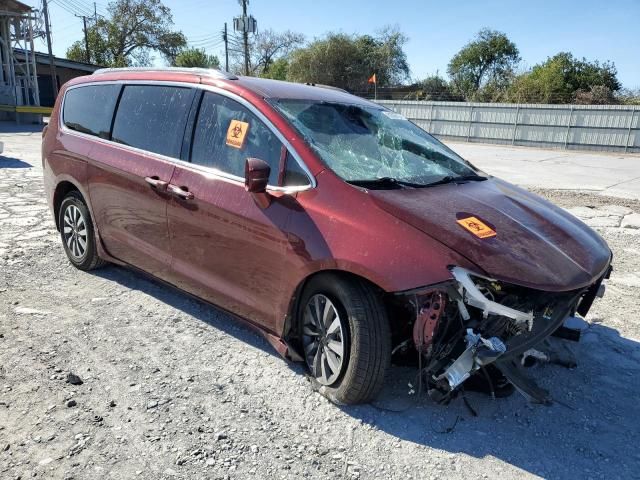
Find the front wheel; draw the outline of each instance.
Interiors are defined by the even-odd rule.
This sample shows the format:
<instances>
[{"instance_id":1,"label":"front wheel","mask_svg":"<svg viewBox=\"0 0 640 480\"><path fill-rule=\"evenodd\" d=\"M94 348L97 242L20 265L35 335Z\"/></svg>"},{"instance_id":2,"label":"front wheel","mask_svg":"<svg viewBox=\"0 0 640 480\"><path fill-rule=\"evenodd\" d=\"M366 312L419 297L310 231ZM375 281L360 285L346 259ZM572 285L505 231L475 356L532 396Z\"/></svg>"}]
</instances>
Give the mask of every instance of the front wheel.
<instances>
[{"instance_id":1,"label":"front wheel","mask_svg":"<svg viewBox=\"0 0 640 480\"><path fill-rule=\"evenodd\" d=\"M374 398L382 387L390 362L391 340L387 314L379 294L370 285L359 279L352 279L332 274L316 276L309 282L301 298L298 319L305 360L316 388L333 402L343 404L353 404L367 402Z\"/></svg>"}]
</instances>

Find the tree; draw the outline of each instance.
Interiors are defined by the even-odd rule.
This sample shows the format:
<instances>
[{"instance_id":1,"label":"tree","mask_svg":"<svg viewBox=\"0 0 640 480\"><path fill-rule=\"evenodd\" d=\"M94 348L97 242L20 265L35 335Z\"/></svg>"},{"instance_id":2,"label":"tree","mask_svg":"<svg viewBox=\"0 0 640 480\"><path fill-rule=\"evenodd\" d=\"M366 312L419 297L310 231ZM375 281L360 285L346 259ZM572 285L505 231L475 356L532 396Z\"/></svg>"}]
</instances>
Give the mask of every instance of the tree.
<instances>
[{"instance_id":1,"label":"tree","mask_svg":"<svg viewBox=\"0 0 640 480\"><path fill-rule=\"evenodd\" d=\"M249 74L256 76L266 76L274 62L281 59L286 59L291 53L294 50L302 45L305 39L304 35L288 30L284 32L277 32L271 29L267 29L249 37ZM236 34L230 37L230 55L231 61L230 70L239 74L244 74L244 51L243 38L241 34Z\"/></svg>"},{"instance_id":2,"label":"tree","mask_svg":"<svg viewBox=\"0 0 640 480\"><path fill-rule=\"evenodd\" d=\"M493 89L499 89L506 88L516 66L520 60L518 48L504 33L488 29L482 29L475 38L461 49L451 60L448 66L448 73L456 90L462 94L468 100L473 100L482 87L491 84Z\"/></svg>"},{"instance_id":3,"label":"tree","mask_svg":"<svg viewBox=\"0 0 640 480\"><path fill-rule=\"evenodd\" d=\"M408 39L397 30L387 28L374 36L368 35L356 36L339 33L328 33L322 38L313 41L306 47L294 51L290 58L287 79L292 81L327 84L353 91L362 91L367 89L367 80L374 72L379 86L386 86L399 83L407 79L409 74L409 68L403 47Z\"/></svg>"},{"instance_id":4,"label":"tree","mask_svg":"<svg viewBox=\"0 0 640 480\"><path fill-rule=\"evenodd\" d=\"M630 105L640 105L640 88L636 89L625 89L620 90L617 95L617 98L620 103Z\"/></svg>"},{"instance_id":5,"label":"tree","mask_svg":"<svg viewBox=\"0 0 640 480\"><path fill-rule=\"evenodd\" d=\"M394 27L385 27L376 34L376 36L364 35L356 38L356 45L363 56L363 67L368 69L369 74L367 78L373 73L376 73L376 78L379 86L397 85L408 79L410 70L406 56L403 47L409 39Z\"/></svg>"},{"instance_id":6,"label":"tree","mask_svg":"<svg viewBox=\"0 0 640 480\"><path fill-rule=\"evenodd\" d=\"M617 78L617 71L614 64L609 62L600 63L596 61L591 62L585 59L576 59L571 53L561 52L516 78L509 89L508 96L510 101L534 103L570 103L576 100L583 102L591 100L596 103L613 101L613 92L620 91L621 85ZM597 90L591 93L594 88Z\"/></svg>"},{"instance_id":7,"label":"tree","mask_svg":"<svg viewBox=\"0 0 640 480\"><path fill-rule=\"evenodd\" d=\"M620 103L608 86L600 85L595 85L589 90L584 90L580 89L575 92L574 102L577 104L600 105L610 105Z\"/></svg>"},{"instance_id":8,"label":"tree","mask_svg":"<svg viewBox=\"0 0 640 480\"><path fill-rule=\"evenodd\" d=\"M169 63L173 63L177 55L186 45L186 39L182 33L172 30L173 22L170 9L159 0L116 0L108 5L108 18L100 18L88 28L89 62L111 67L146 66L150 64L150 53L155 52L162 54ZM67 51L67 58L78 61L86 61L87 57L84 41L80 40L73 43Z\"/></svg>"},{"instance_id":9,"label":"tree","mask_svg":"<svg viewBox=\"0 0 640 480\"><path fill-rule=\"evenodd\" d=\"M303 34L287 31L279 33L269 29L262 31L256 35L251 45L250 52L250 64L254 74L267 74L276 61L284 59L290 55L293 50L301 46L305 39Z\"/></svg>"},{"instance_id":10,"label":"tree","mask_svg":"<svg viewBox=\"0 0 640 480\"><path fill-rule=\"evenodd\" d=\"M415 86L416 92L413 99L420 100L443 101L464 101L464 99L454 93L446 80L438 75L432 75L416 83Z\"/></svg>"},{"instance_id":11,"label":"tree","mask_svg":"<svg viewBox=\"0 0 640 480\"><path fill-rule=\"evenodd\" d=\"M191 67L206 68L211 68L216 69L220 68L220 62L217 56L213 55L207 55L204 49L190 48L182 51L177 55L173 64L174 66L178 67L193 68Z\"/></svg>"},{"instance_id":12,"label":"tree","mask_svg":"<svg viewBox=\"0 0 640 480\"><path fill-rule=\"evenodd\" d=\"M263 71L260 75L261 77L279 80L286 80L289 67L289 61L285 58L279 58L272 63L268 71Z\"/></svg>"}]
</instances>

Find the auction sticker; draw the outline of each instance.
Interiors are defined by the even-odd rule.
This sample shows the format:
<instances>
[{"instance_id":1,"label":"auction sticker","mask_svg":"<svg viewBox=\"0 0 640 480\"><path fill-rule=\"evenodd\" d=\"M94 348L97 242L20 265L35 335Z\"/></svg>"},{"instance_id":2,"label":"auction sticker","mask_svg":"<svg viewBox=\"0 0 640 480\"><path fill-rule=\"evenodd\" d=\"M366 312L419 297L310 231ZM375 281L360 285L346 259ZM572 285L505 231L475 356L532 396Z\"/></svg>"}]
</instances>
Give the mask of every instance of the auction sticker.
<instances>
[{"instance_id":1,"label":"auction sticker","mask_svg":"<svg viewBox=\"0 0 640 480\"><path fill-rule=\"evenodd\" d=\"M475 217L469 217L457 220L457 223L470 232L476 236L480 238L488 238L496 236L496 232L482 221Z\"/></svg>"},{"instance_id":2,"label":"auction sticker","mask_svg":"<svg viewBox=\"0 0 640 480\"><path fill-rule=\"evenodd\" d=\"M226 140L226 144L229 146L240 149L244 146L245 139L249 128L249 123L240 121L235 119L231 121L227 133Z\"/></svg>"}]
</instances>

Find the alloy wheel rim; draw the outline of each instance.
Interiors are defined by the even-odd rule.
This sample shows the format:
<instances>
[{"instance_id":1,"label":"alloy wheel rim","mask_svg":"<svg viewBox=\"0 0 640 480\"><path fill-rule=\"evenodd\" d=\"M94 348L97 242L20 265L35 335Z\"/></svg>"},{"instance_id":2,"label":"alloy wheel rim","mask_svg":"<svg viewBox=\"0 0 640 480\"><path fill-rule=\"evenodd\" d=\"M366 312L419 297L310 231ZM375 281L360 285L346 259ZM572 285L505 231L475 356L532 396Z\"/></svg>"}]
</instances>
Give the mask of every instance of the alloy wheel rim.
<instances>
[{"instance_id":1,"label":"alloy wheel rim","mask_svg":"<svg viewBox=\"0 0 640 480\"><path fill-rule=\"evenodd\" d=\"M69 205L66 209L63 218L63 234L65 243L69 253L74 260L81 260L85 255L87 248L87 242L88 236L86 222L82 213L78 207L74 205Z\"/></svg>"},{"instance_id":2,"label":"alloy wheel rim","mask_svg":"<svg viewBox=\"0 0 640 480\"><path fill-rule=\"evenodd\" d=\"M317 294L310 298L303 312L303 345L306 362L316 380L323 385L331 385L336 382L342 371L345 357L345 341L340 316L334 304L325 295Z\"/></svg>"}]
</instances>

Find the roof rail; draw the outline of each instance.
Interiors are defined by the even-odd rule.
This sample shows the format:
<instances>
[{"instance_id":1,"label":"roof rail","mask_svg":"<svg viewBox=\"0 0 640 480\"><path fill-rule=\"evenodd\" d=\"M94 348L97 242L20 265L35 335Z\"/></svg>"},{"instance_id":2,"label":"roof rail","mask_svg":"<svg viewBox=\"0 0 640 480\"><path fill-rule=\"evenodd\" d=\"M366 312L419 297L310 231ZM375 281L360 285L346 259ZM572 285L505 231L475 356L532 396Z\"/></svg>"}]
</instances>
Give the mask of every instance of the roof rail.
<instances>
[{"instance_id":1,"label":"roof rail","mask_svg":"<svg viewBox=\"0 0 640 480\"><path fill-rule=\"evenodd\" d=\"M350 93L346 90L342 88L324 84L320 84L309 82L305 82L305 85L309 86L313 86L315 87L328 89L342 92L346 93Z\"/></svg>"},{"instance_id":2,"label":"roof rail","mask_svg":"<svg viewBox=\"0 0 640 480\"><path fill-rule=\"evenodd\" d=\"M215 78L230 80L235 80L239 77L228 72L224 72L216 69L196 68L168 67L128 67L126 68L104 68L96 70L92 75L99 75L111 73L128 72L156 72L179 73L186 73Z\"/></svg>"}]
</instances>

